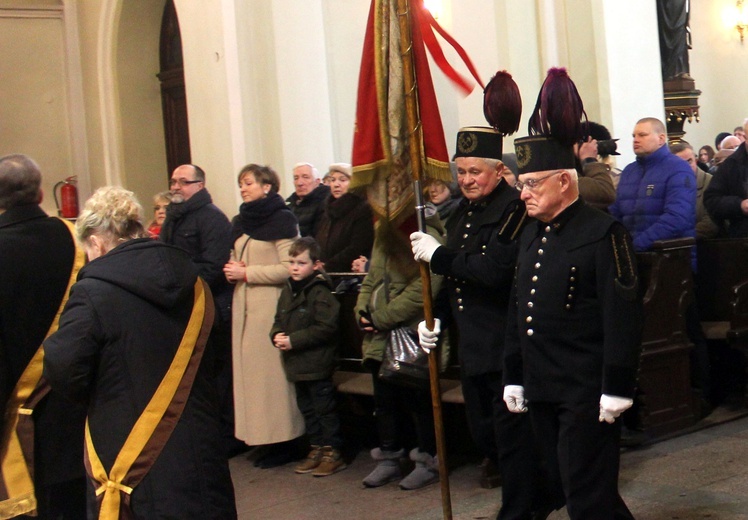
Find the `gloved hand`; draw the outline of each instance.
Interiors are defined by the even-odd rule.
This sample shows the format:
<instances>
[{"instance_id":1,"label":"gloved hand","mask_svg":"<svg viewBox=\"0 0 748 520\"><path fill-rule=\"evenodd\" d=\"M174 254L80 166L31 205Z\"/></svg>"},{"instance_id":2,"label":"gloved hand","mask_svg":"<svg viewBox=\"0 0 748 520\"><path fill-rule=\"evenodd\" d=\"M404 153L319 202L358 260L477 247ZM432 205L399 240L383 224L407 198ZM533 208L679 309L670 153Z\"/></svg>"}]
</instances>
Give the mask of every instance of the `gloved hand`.
<instances>
[{"instance_id":1,"label":"gloved hand","mask_svg":"<svg viewBox=\"0 0 748 520\"><path fill-rule=\"evenodd\" d=\"M600 410L599 421L602 422L604 421L610 424L614 423L615 419L622 413L633 405L633 399L602 394L600 401Z\"/></svg>"},{"instance_id":2,"label":"gloved hand","mask_svg":"<svg viewBox=\"0 0 748 520\"><path fill-rule=\"evenodd\" d=\"M504 390L503 399L505 402L509 411L513 413L523 413L528 411L527 402L524 397L524 387L519 385L505 385Z\"/></svg>"},{"instance_id":3,"label":"gloved hand","mask_svg":"<svg viewBox=\"0 0 748 520\"><path fill-rule=\"evenodd\" d=\"M423 232L417 231L410 235L412 250L415 260L418 261L430 262L433 255L436 249L441 246L437 239Z\"/></svg>"},{"instance_id":4,"label":"gloved hand","mask_svg":"<svg viewBox=\"0 0 748 520\"><path fill-rule=\"evenodd\" d=\"M419 342L422 349L428 354L432 348L436 347L441 330L440 327L440 319L436 318L434 320L434 327L433 331L428 329L426 321L421 321L418 326L418 330Z\"/></svg>"}]
</instances>

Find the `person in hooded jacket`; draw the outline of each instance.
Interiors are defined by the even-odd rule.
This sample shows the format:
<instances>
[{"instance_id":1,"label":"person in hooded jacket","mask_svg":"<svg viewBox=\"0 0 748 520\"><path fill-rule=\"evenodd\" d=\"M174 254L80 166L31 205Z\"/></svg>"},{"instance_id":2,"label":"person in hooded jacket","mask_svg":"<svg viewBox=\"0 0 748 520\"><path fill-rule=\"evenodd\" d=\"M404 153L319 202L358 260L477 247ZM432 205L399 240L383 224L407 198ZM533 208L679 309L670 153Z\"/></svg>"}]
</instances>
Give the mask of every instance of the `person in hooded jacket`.
<instances>
[{"instance_id":1,"label":"person in hooded jacket","mask_svg":"<svg viewBox=\"0 0 748 520\"><path fill-rule=\"evenodd\" d=\"M324 271L320 259L320 247L312 237L303 237L295 240L289 251L290 261L289 278L281 293L270 337L275 347L281 350L287 379L294 383L298 406L304 417L307 435L311 444L311 449L306 459L296 466L295 472L300 474L311 473L316 477L327 476L347 467L341 456L342 438L332 377L337 361L339 303L332 291L332 282Z\"/></svg>"},{"instance_id":2,"label":"person in hooded jacket","mask_svg":"<svg viewBox=\"0 0 748 520\"><path fill-rule=\"evenodd\" d=\"M235 436L250 446L265 446L255 460L255 466L266 468L282 465L304 456L308 447L297 441L304 433L304 420L297 406L294 384L286 380L280 351L274 347L268 336L272 326L280 293L288 277L289 249L294 239L299 236L297 219L279 195L280 181L275 171L267 166L249 164L241 169L238 180L243 203L240 207L239 215L233 219L235 243L232 259L223 268L228 281L234 284L232 331L235 415Z\"/></svg>"},{"instance_id":3,"label":"person in hooded jacket","mask_svg":"<svg viewBox=\"0 0 748 520\"><path fill-rule=\"evenodd\" d=\"M235 499L227 461L222 451L216 394L207 366L200 364L215 310L206 283L199 279L193 262L184 250L150 239L142 223L143 212L133 193L118 187L104 187L93 193L76 223L76 232L91 262L82 268L61 317L58 331L45 341L44 375L56 391L88 407L87 447L90 481L100 494L89 493L88 518L96 518L106 513L141 519L236 519ZM134 461L126 456L131 451L138 454Z\"/></svg>"}]
</instances>

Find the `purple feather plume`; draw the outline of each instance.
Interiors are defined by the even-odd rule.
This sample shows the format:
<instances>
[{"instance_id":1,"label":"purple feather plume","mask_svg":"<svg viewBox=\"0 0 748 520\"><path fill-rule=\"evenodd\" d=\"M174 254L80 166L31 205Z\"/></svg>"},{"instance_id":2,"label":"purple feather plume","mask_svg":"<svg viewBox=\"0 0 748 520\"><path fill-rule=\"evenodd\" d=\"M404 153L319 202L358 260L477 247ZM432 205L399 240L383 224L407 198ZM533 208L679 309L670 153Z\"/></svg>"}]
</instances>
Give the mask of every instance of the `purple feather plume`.
<instances>
[{"instance_id":1,"label":"purple feather plume","mask_svg":"<svg viewBox=\"0 0 748 520\"><path fill-rule=\"evenodd\" d=\"M505 71L498 71L487 84L484 90L484 115L488 123L501 134L505 136L518 131L522 110L522 103L519 89L509 73Z\"/></svg>"},{"instance_id":2,"label":"purple feather plume","mask_svg":"<svg viewBox=\"0 0 748 520\"><path fill-rule=\"evenodd\" d=\"M565 145L570 145L584 138L587 132L587 117L582 100L574 83L569 76L565 68L550 68L539 93L535 108L528 124L529 135L543 135L551 137Z\"/></svg>"}]
</instances>

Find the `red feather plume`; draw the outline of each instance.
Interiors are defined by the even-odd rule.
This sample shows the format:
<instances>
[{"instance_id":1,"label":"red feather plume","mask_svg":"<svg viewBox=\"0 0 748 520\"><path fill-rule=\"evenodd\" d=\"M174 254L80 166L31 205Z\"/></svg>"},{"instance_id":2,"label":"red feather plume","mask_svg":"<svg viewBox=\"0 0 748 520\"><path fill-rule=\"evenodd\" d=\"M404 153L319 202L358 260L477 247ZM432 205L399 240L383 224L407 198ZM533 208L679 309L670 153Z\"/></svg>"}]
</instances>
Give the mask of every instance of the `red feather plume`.
<instances>
[{"instance_id":1,"label":"red feather plume","mask_svg":"<svg viewBox=\"0 0 748 520\"><path fill-rule=\"evenodd\" d=\"M488 123L503 136L514 133L519 127L522 108L522 103L519 89L509 73L505 71L498 71L487 84L484 90L484 115Z\"/></svg>"},{"instance_id":2,"label":"red feather plume","mask_svg":"<svg viewBox=\"0 0 748 520\"><path fill-rule=\"evenodd\" d=\"M535 108L529 120L528 127L530 135L543 135L551 137L565 145L572 145L585 137L587 124L587 117L582 100L574 83L569 76L565 68L550 68L539 93Z\"/></svg>"}]
</instances>

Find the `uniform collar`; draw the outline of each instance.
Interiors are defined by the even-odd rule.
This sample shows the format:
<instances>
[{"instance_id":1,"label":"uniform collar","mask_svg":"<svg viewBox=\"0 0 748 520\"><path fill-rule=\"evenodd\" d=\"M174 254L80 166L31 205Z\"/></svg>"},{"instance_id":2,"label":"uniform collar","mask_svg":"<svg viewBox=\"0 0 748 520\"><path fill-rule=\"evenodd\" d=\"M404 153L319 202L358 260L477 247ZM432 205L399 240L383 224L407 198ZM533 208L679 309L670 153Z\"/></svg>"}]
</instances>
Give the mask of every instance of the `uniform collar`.
<instances>
[{"instance_id":1,"label":"uniform collar","mask_svg":"<svg viewBox=\"0 0 748 520\"><path fill-rule=\"evenodd\" d=\"M0 214L0 227L10 226L21 222L34 219L43 218L49 216L36 204L30 204L13 207L2 214Z\"/></svg>"},{"instance_id":2,"label":"uniform collar","mask_svg":"<svg viewBox=\"0 0 748 520\"><path fill-rule=\"evenodd\" d=\"M563 230L567 223L577 215L585 205L585 204L581 197L578 197L575 201L566 208L558 215L548 223L538 222L539 228L542 230L548 227L558 234Z\"/></svg>"}]
</instances>

